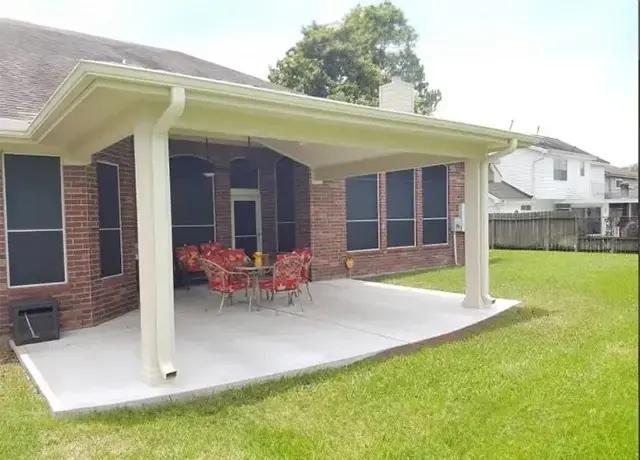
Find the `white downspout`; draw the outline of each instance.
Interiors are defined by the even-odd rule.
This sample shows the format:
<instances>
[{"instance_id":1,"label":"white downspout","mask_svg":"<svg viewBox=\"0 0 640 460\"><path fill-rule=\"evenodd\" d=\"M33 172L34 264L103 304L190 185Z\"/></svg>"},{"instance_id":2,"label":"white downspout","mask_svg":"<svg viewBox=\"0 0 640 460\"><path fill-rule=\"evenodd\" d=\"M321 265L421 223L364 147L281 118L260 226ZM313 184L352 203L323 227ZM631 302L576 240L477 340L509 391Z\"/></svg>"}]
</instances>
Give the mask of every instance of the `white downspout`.
<instances>
[{"instance_id":1,"label":"white downspout","mask_svg":"<svg viewBox=\"0 0 640 460\"><path fill-rule=\"evenodd\" d=\"M532 162L532 191L531 195L535 198L536 196L536 164L540 161L542 161L545 157L546 156L542 153L541 152L541 156Z\"/></svg>"},{"instance_id":2,"label":"white downspout","mask_svg":"<svg viewBox=\"0 0 640 460\"><path fill-rule=\"evenodd\" d=\"M166 213L166 203L170 203L168 135L168 131L182 115L186 104L186 96L185 89L181 87L172 87L170 94L170 102L163 114L158 118L152 129L154 143L162 143L162 145L154 145L153 152L157 154L153 161L153 177L161 180L153 180L153 189L157 199L153 201L158 204L154 214L156 238L160 240L156 250L163 253L156 252L156 261L163 260L171 265L171 252L164 254L167 248L171 248L171 232L172 224L170 211ZM156 342L159 369L164 379L171 379L177 376L177 371L174 364L175 346L175 320L173 308L173 284L172 279L157 279L156 303L157 307L156 325L157 329ZM171 295L171 303L162 300L166 295Z\"/></svg>"}]
</instances>

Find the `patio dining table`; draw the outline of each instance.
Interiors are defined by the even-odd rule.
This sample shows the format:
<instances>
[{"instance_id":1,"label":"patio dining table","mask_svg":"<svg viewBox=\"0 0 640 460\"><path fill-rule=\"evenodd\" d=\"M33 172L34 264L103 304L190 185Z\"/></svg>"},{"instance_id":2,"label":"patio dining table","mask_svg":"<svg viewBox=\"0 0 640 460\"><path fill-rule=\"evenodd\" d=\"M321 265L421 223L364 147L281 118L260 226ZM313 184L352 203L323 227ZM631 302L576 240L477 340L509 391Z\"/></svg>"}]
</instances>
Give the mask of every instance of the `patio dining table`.
<instances>
[{"instance_id":1,"label":"patio dining table","mask_svg":"<svg viewBox=\"0 0 640 460\"><path fill-rule=\"evenodd\" d=\"M274 265L262 265L258 266L252 265L234 267L235 271L245 272L251 277L252 281L252 296L258 309L265 307L260 303L259 294L259 285L260 277L270 273L274 269Z\"/></svg>"}]
</instances>

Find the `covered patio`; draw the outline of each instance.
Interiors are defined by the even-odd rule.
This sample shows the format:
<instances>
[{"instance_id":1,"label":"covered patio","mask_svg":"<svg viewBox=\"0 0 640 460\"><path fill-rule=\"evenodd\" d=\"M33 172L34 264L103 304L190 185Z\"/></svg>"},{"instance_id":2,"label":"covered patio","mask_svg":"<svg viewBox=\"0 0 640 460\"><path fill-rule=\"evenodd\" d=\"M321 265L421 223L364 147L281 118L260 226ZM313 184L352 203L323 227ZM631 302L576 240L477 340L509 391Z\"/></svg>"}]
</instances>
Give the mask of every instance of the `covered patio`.
<instances>
[{"instance_id":1,"label":"covered patio","mask_svg":"<svg viewBox=\"0 0 640 460\"><path fill-rule=\"evenodd\" d=\"M133 135L137 253L139 264L139 310L90 329L69 333L56 342L18 347L17 352L53 408L59 412L109 406L208 391L317 367L341 364L459 329L494 315L518 302L496 300L489 294L487 195L489 165L494 159L537 141L536 137L417 115L320 99L292 93L110 63L81 61L32 121L0 124L0 142L13 152L58 154L65 166L91 164L92 155ZM457 218L464 229L465 295L403 290L351 280L314 282L314 304L305 305L304 315L295 308L279 315L267 309L248 314L244 307L217 317L208 308L211 298L201 289L174 293L170 158L170 137L217 139L229 143L251 141L309 168L309 187L320 187L323 183L355 176L464 162L464 201ZM343 265L344 252L331 246L331 231L341 231L337 225L310 242L316 259L328 254L334 266ZM335 199L320 193L311 200L310 208L322 211L322 201ZM308 225L324 217L318 211Z\"/></svg>"},{"instance_id":2,"label":"covered patio","mask_svg":"<svg viewBox=\"0 0 640 460\"><path fill-rule=\"evenodd\" d=\"M346 279L314 283L314 303L302 296L295 306L287 306L284 300L277 297L274 303L264 302L268 308L248 313L245 304L237 303L220 316L215 314L219 298L207 295L205 285L175 292L176 362L180 363L180 377L157 386L146 385L139 377L143 357L140 348L140 311L136 310L96 327L68 333L59 341L27 345L16 348L17 355L56 415L162 402L202 395L257 382L324 368L340 366L443 336L486 320L516 305L517 301L498 299L491 309L472 309L461 307L463 295Z\"/></svg>"}]
</instances>

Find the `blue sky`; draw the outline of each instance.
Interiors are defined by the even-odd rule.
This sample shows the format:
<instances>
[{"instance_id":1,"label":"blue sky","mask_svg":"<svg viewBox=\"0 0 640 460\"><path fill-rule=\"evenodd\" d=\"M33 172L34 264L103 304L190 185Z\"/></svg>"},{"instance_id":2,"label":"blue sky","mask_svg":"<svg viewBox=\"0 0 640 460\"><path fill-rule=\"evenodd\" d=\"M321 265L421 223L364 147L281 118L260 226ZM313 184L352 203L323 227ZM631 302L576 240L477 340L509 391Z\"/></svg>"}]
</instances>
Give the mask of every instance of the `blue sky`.
<instances>
[{"instance_id":1,"label":"blue sky","mask_svg":"<svg viewBox=\"0 0 640 460\"><path fill-rule=\"evenodd\" d=\"M638 2L634 0L484 0L396 0L395 4L401 7L420 36L418 54L425 66L429 83L443 92L443 99L436 113L437 117L507 129L514 118L514 130L533 134L540 125L540 134L558 137L619 165L635 162L638 156L638 55L637 32ZM0 15L47 25L182 51L264 78L269 69L300 36L300 27L314 20L322 23L336 21L358 2L349 0L327 0L310 3L291 0L234 0L184 0L180 1L112 0L97 4L80 0L21 0L1 4Z\"/></svg>"}]
</instances>

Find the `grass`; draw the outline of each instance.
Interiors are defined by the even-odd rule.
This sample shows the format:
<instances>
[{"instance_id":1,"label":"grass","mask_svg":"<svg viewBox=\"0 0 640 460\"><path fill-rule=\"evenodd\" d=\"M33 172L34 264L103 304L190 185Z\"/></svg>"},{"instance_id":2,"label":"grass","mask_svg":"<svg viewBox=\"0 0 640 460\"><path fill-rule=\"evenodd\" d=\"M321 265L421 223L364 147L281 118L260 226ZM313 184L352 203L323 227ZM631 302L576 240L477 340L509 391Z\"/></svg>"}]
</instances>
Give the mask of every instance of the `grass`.
<instances>
[{"instance_id":1,"label":"grass","mask_svg":"<svg viewBox=\"0 0 640 460\"><path fill-rule=\"evenodd\" d=\"M0 361L0 451L6 459L181 458L234 459L556 459L638 459L638 319L638 257L629 255L495 251L491 257L492 292L499 297L523 299L526 308L507 312L487 331L463 341L381 361L361 363L347 368L264 384L178 405L137 411L121 411L78 418L53 419L17 363ZM390 277L384 281L403 285L462 291L464 272L460 268Z\"/></svg>"}]
</instances>

